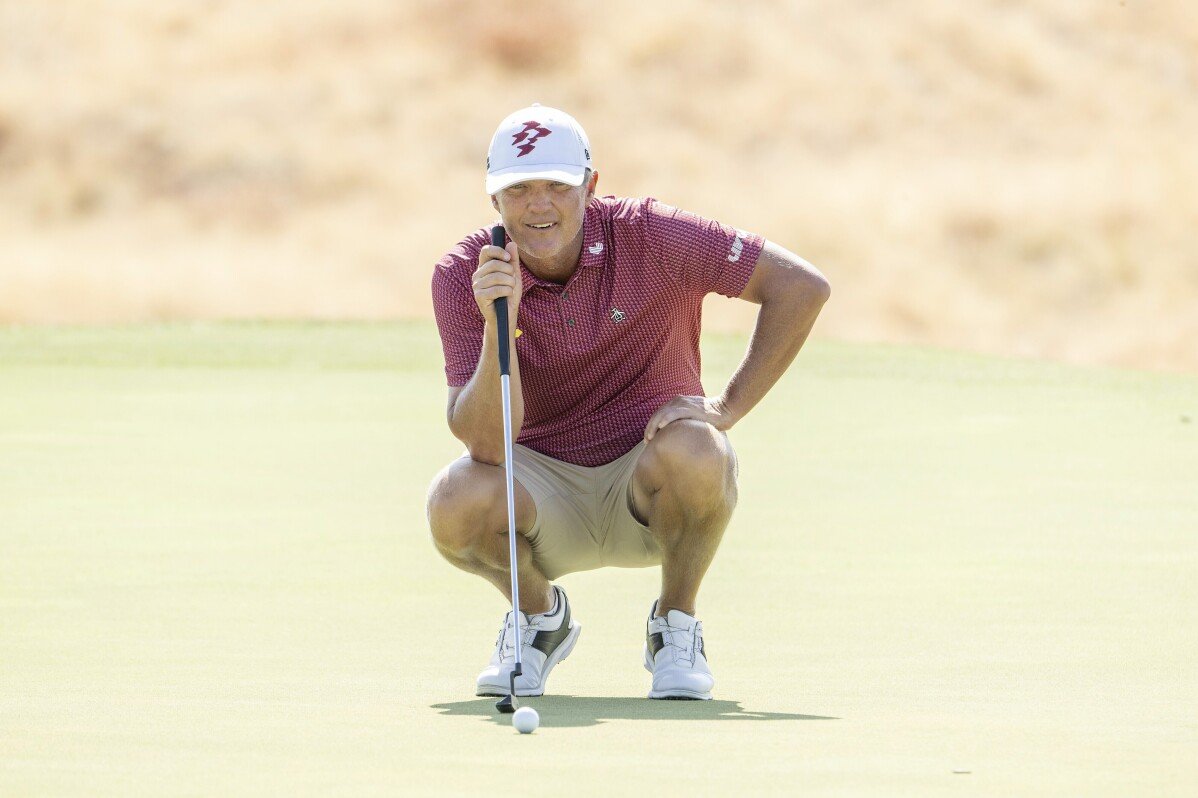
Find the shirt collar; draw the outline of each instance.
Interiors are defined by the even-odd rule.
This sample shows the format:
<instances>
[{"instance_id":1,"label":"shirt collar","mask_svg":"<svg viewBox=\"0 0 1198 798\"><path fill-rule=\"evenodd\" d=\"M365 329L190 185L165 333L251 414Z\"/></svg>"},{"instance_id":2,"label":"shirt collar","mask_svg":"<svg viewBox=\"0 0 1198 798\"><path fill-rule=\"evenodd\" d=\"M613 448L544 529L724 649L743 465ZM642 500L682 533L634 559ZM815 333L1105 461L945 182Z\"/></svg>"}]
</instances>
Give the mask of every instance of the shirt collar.
<instances>
[{"instance_id":1,"label":"shirt collar","mask_svg":"<svg viewBox=\"0 0 1198 798\"><path fill-rule=\"evenodd\" d=\"M580 256L579 268L592 267L601 268L606 261L606 250L608 245L605 239L601 215L601 203L596 197L589 203L584 216L583 233L583 244Z\"/></svg>"}]
</instances>

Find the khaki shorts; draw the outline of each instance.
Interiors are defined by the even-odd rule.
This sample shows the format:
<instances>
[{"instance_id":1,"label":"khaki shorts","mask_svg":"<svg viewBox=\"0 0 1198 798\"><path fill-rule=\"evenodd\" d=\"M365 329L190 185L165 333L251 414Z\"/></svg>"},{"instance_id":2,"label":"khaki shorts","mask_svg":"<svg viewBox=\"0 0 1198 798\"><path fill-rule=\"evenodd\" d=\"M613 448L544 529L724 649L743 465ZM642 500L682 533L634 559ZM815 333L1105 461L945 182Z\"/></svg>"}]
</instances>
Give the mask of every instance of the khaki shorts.
<instances>
[{"instance_id":1,"label":"khaki shorts","mask_svg":"<svg viewBox=\"0 0 1198 798\"><path fill-rule=\"evenodd\" d=\"M525 534L531 544L534 562L550 581L564 574L609 566L622 567L647 567L661 564L661 552L646 526L640 523L632 513L631 482L637 459L647 444L643 441L619 458L602 466L586 467L560 461L520 445L514 446L515 478L530 494L536 506L536 522Z\"/></svg>"}]
</instances>

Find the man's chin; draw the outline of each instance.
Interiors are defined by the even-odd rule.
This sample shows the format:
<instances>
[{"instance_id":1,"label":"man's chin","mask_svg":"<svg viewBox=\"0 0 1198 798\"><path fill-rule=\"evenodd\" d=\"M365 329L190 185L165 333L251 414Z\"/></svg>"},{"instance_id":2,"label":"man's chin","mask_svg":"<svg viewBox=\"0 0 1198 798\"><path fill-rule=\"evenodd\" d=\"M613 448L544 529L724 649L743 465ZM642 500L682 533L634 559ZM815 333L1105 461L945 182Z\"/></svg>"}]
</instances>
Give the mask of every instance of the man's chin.
<instances>
[{"instance_id":1,"label":"man's chin","mask_svg":"<svg viewBox=\"0 0 1198 798\"><path fill-rule=\"evenodd\" d=\"M516 241L521 255L544 261L552 259L561 252L561 248L556 241L552 242L538 241L520 243L522 242Z\"/></svg>"}]
</instances>

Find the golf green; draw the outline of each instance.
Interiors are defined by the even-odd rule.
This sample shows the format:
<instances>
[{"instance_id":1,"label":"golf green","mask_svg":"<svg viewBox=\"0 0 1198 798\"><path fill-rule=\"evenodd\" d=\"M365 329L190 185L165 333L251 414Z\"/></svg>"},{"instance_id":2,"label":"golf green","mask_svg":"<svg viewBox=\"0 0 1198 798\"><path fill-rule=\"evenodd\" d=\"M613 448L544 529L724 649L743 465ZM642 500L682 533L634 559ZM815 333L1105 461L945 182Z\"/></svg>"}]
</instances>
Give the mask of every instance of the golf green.
<instances>
[{"instance_id":1,"label":"golf green","mask_svg":"<svg viewBox=\"0 0 1198 798\"><path fill-rule=\"evenodd\" d=\"M649 702L641 655L645 617L656 590L656 570L587 572L562 578L583 631L574 654L552 674L547 697L524 701L541 712L541 729L522 737L471 688L490 652L506 605L492 587L443 563L428 540L424 495L432 475L463 448L446 430L439 344L430 322L399 324L225 324L0 330L0 796L521 795L544 789L571 795L1191 795L1198 779L1198 377L1069 367L908 348L813 342L758 409L730 433L741 459L740 503L699 600L717 689L715 702ZM744 338L709 336L704 341L707 388L717 390L743 353Z\"/></svg>"}]
</instances>

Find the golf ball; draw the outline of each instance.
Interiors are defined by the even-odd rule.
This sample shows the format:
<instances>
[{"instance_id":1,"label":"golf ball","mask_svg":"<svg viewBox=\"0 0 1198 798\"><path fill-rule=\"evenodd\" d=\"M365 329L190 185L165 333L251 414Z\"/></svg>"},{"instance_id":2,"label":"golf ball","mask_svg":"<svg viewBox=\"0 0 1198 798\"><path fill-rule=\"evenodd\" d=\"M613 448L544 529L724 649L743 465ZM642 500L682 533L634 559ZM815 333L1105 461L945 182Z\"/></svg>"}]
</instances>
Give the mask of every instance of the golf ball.
<instances>
[{"instance_id":1,"label":"golf ball","mask_svg":"<svg viewBox=\"0 0 1198 798\"><path fill-rule=\"evenodd\" d=\"M522 734L529 734L538 728L539 724L539 716L536 710L530 707L520 707L512 716L512 725Z\"/></svg>"}]
</instances>

